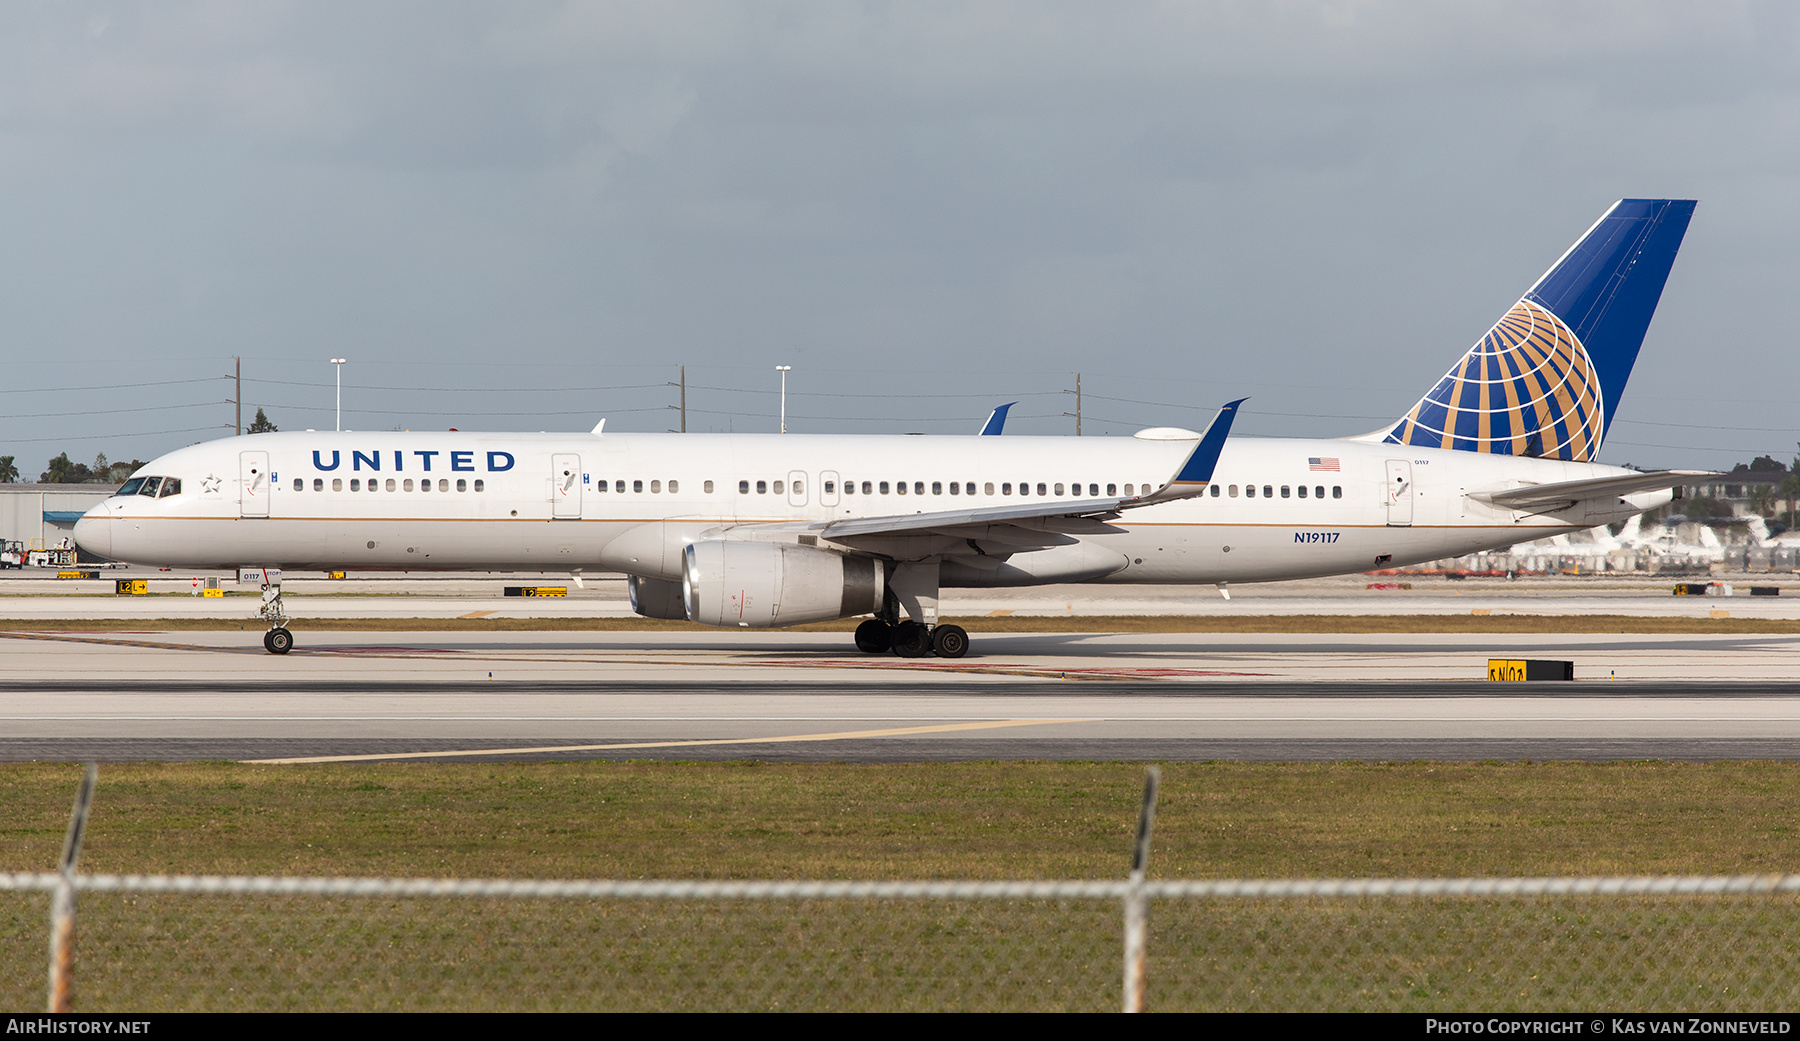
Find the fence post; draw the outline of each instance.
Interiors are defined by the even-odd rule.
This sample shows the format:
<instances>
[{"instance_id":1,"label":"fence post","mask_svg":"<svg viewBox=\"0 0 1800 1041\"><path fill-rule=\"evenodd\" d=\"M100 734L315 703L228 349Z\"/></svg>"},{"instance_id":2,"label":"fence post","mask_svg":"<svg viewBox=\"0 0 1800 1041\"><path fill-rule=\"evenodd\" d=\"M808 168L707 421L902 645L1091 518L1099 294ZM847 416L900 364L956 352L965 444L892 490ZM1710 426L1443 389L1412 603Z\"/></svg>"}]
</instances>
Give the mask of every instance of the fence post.
<instances>
[{"instance_id":1,"label":"fence post","mask_svg":"<svg viewBox=\"0 0 1800 1041\"><path fill-rule=\"evenodd\" d=\"M1160 782L1160 769L1155 765L1148 767L1129 882L1124 902L1124 939L1123 1012L1134 1013L1143 1011L1146 979L1147 903L1144 886L1152 830Z\"/></svg>"},{"instance_id":2,"label":"fence post","mask_svg":"<svg viewBox=\"0 0 1800 1041\"><path fill-rule=\"evenodd\" d=\"M70 995L76 901L74 876L97 777L97 765L90 762L86 767L75 801L59 866L60 881L53 893L51 915L48 1011L52 1013L70 1013Z\"/></svg>"}]
</instances>

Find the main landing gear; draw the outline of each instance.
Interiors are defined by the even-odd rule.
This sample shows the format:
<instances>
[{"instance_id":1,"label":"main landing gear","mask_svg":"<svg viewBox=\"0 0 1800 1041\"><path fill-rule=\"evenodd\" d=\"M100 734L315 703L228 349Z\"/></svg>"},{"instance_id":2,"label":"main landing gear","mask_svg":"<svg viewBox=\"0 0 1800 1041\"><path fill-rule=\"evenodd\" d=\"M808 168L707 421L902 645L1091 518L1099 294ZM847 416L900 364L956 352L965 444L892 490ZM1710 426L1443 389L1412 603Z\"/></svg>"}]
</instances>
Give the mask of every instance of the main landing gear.
<instances>
[{"instance_id":1,"label":"main landing gear","mask_svg":"<svg viewBox=\"0 0 1800 1041\"><path fill-rule=\"evenodd\" d=\"M865 653L878 654L891 651L901 657L919 658L934 654L944 658L960 658L966 654L969 646L969 636L963 628L950 623L928 627L910 619L895 624L880 618L873 618L860 623L855 634L856 647Z\"/></svg>"},{"instance_id":2,"label":"main landing gear","mask_svg":"<svg viewBox=\"0 0 1800 1041\"><path fill-rule=\"evenodd\" d=\"M919 658L934 654L943 658L961 658L969 651L968 633L958 625L936 624L939 587L939 563L933 560L924 562L904 562L897 565L889 578L882 611L858 626L855 636L856 647L866 653L878 654L890 651L903 658ZM909 616L902 621L902 609Z\"/></svg>"}]
</instances>

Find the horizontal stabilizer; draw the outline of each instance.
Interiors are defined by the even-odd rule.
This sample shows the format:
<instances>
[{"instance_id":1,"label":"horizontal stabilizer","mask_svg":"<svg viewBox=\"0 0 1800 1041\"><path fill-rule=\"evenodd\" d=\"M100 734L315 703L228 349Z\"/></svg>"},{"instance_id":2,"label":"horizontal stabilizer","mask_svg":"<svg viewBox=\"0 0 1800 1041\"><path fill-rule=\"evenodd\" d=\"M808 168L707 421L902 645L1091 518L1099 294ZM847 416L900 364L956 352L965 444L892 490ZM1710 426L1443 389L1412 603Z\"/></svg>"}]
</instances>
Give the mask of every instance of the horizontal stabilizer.
<instances>
[{"instance_id":1,"label":"horizontal stabilizer","mask_svg":"<svg viewBox=\"0 0 1800 1041\"><path fill-rule=\"evenodd\" d=\"M1502 508L1538 512L1551 512L1583 500L1620 497L1643 492L1662 490L1689 483L1696 479L1718 476L1715 472L1702 471L1668 470L1628 475L1519 487L1497 492L1470 493L1470 497Z\"/></svg>"}]
</instances>

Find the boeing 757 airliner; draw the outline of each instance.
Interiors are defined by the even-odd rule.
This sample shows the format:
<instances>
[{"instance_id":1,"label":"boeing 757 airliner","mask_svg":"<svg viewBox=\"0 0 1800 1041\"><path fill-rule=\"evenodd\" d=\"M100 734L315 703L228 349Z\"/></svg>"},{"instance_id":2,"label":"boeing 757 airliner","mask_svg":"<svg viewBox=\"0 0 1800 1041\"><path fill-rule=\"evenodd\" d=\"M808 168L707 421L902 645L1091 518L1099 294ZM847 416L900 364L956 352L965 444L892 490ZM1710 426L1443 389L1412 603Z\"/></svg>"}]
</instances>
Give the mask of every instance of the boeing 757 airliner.
<instances>
[{"instance_id":1,"label":"boeing 757 airliner","mask_svg":"<svg viewBox=\"0 0 1800 1041\"><path fill-rule=\"evenodd\" d=\"M1631 199L1615 203L1401 419L1371 434L1337 440L1227 439L1239 400L1225 405L1205 432L1155 427L1128 437L745 435L603 433L551 434L348 432L275 433L207 442L158 457L76 524L75 539L86 552L134 563L198 568L613 571L628 575L632 606L642 616L757 629L868 614L854 638L864 652L961 657L968 633L938 620L939 589L1077 582L1232 583L1329 576L1466 554L1619 520L1666 503L1693 471L1640 472L1595 463L1696 203ZM283 654L293 645L276 580L265 585L266 648Z\"/></svg>"}]
</instances>

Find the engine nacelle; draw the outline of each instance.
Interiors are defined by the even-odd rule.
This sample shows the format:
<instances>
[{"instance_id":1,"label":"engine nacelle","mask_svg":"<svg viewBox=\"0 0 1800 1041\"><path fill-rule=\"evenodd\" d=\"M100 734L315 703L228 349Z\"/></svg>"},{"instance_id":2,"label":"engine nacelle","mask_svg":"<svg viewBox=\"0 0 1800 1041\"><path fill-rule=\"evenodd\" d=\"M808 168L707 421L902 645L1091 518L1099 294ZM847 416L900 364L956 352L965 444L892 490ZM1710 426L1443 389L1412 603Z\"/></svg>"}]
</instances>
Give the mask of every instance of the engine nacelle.
<instances>
[{"instance_id":1,"label":"engine nacelle","mask_svg":"<svg viewBox=\"0 0 1800 1041\"><path fill-rule=\"evenodd\" d=\"M629 602L634 612L641 616L660 619L687 620L682 584L632 575L628 581Z\"/></svg>"},{"instance_id":2,"label":"engine nacelle","mask_svg":"<svg viewBox=\"0 0 1800 1041\"><path fill-rule=\"evenodd\" d=\"M879 561L845 556L831 551L789 544L708 539L686 546L682 587L688 619L707 625L758 628L786 626L877 612L882 607L885 591L885 569Z\"/></svg>"}]
</instances>

